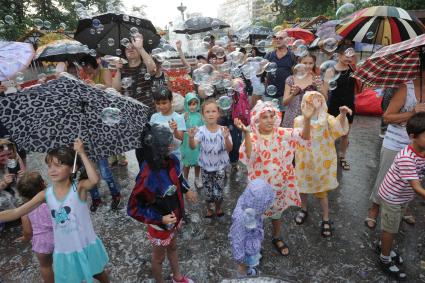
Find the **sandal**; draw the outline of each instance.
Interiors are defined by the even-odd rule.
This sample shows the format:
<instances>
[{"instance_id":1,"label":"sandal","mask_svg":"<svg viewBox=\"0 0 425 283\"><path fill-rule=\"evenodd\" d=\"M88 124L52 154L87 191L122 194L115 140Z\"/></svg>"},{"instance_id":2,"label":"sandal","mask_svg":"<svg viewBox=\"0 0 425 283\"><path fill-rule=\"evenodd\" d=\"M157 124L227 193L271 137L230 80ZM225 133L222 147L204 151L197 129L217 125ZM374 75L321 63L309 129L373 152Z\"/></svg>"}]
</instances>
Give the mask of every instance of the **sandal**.
<instances>
[{"instance_id":1,"label":"sandal","mask_svg":"<svg viewBox=\"0 0 425 283\"><path fill-rule=\"evenodd\" d=\"M390 255L391 260L397 265L403 265L404 261L399 253L395 252L396 251L391 250ZM380 245L377 245L376 248L376 252L378 256L381 254L381 250Z\"/></svg>"},{"instance_id":2,"label":"sandal","mask_svg":"<svg viewBox=\"0 0 425 283\"><path fill-rule=\"evenodd\" d=\"M341 167L342 167L342 169L347 171L350 170L350 166L346 159L344 157L340 157L339 159Z\"/></svg>"},{"instance_id":3,"label":"sandal","mask_svg":"<svg viewBox=\"0 0 425 283\"><path fill-rule=\"evenodd\" d=\"M402 218L402 220L406 223L410 225L415 225L416 221L413 215L404 215Z\"/></svg>"},{"instance_id":4,"label":"sandal","mask_svg":"<svg viewBox=\"0 0 425 283\"><path fill-rule=\"evenodd\" d=\"M331 222L330 220L326 221L322 220L321 225L321 233L322 237L327 238L332 236L332 229ZM327 225L327 227L324 226Z\"/></svg>"},{"instance_id":5,"label":"sandal","mask_svg":"<svg viewBox=\"0 0 425 283\"><path fill-rule=\"evenodd\" d=\"M300 210L297 214L294 219L296 224L298 225L302 225L305 221L308 215L308 212L305 210Z\"/></svg>"},{"instance_id":6,"label":"sandal","mask_svg":"<svg viewBox=\"0 0 425 283\"><path fill-rule=\"evenodd\" d=\"M278 239L274 239L272 240L272 244L273 244L275 248L281 256L288 256L289 254L289 248L285 242L281 239L280 238ZM283 252L286 250L287 250L287 253Z\"/></svg>"},{"instance_id":7,"label":"sandal","mask_svg":"<svg viewBox=\"0 0 425 283\"><path fill-rule=\"evenodd\" d=\"M380 259L379 260L378 258L379 264L384 272L388 274L392 277L398 280L406 280L407 278L407 276L405 272L401 271L393 261L388 262L390 263L385 263Z\"/></svg>"},{"instance_id":8,"label":"sandal","mask_svg":"<svg viewBox=\"0 0 425 283\"><path fill-rule=\"evenodd\" d=\"M372 230L375 229L375 228L377 224L376 218L366 217L364 222L366 227L367 227ZM370 224L371 223L373 224Z\"/></svg>"}]
</instances>

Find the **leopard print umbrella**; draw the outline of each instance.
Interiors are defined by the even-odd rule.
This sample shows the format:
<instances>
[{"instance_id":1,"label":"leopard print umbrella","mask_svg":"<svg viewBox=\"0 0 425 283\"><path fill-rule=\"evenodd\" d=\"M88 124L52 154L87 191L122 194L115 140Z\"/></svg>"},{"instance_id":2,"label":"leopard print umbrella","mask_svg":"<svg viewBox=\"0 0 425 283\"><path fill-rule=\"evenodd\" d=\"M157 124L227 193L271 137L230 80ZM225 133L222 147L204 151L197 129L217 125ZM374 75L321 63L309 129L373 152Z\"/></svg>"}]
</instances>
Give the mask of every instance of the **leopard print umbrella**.
<instances>
[{"instance_id":1,"label":"leopard print umbrella","mask_svg":"<svg viewBox=\"0 0 425 283\"><path fill-rule=\"evenodd\" d=\"M89 156L95 161L106 158L111 155L121 153L141 147L141 133L148 120L148 107L134 99L111 92L107 92L88 85L78 80L64 76L60 78L18 93L0 96L0 121L8 130L12 139L22 148L29 151L46 152L50 149L65 145L72 145L74 140L79 136L83 139Z\"/></svg>"}]
</instances>

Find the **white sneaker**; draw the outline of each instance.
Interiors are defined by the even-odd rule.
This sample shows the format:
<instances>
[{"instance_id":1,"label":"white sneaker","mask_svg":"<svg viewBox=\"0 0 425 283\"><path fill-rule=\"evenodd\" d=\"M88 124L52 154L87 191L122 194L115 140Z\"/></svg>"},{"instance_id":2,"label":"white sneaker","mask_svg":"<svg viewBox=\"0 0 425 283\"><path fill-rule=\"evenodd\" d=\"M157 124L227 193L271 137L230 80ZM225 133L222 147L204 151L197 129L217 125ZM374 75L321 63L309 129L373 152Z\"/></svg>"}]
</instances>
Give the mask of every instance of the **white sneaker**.
<instances>
[{"instance_id":1,"label":"white sneaker","mask_svg":"<svg viewBox=\"0 0 425 283\"><path fill-rule=\"evenodd\" d=\"M195 187L199 189L200 189L204 186L203 185L201 181L200 178L195 178Z\"/></svg>"}]
</instances>

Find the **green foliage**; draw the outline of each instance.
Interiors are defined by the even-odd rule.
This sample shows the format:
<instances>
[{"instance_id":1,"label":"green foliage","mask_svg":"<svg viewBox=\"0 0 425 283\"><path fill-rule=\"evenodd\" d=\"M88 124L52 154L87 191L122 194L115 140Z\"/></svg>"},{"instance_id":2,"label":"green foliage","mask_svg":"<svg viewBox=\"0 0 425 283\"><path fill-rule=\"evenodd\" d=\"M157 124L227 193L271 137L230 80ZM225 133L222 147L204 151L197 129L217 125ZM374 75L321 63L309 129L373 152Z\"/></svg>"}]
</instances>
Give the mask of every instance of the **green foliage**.
<instances>
[{"instance_id":1,"label":"green foliage","mask_svg":"<svg viewBox=\"0 0 425 283\"><path fill-rule=\"evenodd\" d=\"M34 20L39 19L50 22L51 24L50 30L58 30L61 23L65 23L67 31L73 31L76 29L78 22L78 17L74 7L76 2L68 0L1 0L0 9L0 39L12 40L16 40L24 34L25 32L34 27ZM95 14L106 12L106 8L108 0L87 0L81 3L92 12ZM14 24L8 24L3 21L7 15L13 16ZM115 8L116 7L122 8L122 0L113 0Z\"/></svg>"}]
</instances>

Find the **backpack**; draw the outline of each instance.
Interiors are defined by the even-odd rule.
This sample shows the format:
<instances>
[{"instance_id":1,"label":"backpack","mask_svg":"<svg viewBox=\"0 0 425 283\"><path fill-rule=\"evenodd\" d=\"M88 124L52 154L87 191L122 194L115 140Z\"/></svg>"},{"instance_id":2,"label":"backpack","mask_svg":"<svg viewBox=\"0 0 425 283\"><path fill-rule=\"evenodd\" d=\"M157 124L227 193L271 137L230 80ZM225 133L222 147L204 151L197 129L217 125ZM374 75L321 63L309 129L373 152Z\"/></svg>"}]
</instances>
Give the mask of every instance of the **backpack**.
<instances>
[{"instance_id":1,"label":"backpack","mask_svg":"<svg viewBox=\"0 0 425 283\"><path fill-rule=\"evenodd\" d=\"M236 119L237 118L241 120L244 125L248 126L250 123L250 106L247 95L245 89L241 92L234 92L233 97L233 101L231 111L232 109L232 120Z\"/></svg>"}]
</instances>

